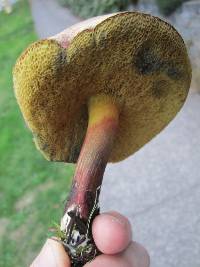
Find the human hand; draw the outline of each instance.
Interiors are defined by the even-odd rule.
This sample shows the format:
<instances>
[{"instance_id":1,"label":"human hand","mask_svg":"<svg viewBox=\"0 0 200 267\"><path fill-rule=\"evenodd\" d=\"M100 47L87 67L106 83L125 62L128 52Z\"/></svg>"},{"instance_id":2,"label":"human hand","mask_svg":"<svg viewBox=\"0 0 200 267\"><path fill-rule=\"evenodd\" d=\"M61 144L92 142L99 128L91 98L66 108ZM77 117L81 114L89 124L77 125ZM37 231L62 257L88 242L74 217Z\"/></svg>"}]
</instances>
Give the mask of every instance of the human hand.
<instances>
[{"instance_id":1,"label":"human hand","mask_svg":"<svg viewBox=\"0 0 200 267\"><path fill-rule=\"evenodd\" d=\"M95 218L93 224L92 229L94 240L98 248L103 254L97 257L92 261L83 267L106 267L110 266L115 267L149 267L150 263L149 257L146 249L137 243L132 241L132 236L131 227L129 222L127 218L116 212L111 212L107 213L103 213ZM58 242L51 239L48 239L39 254L31 265L30 267L71 267L70 260L62 245Z\"/></svg>"}]
</instances>

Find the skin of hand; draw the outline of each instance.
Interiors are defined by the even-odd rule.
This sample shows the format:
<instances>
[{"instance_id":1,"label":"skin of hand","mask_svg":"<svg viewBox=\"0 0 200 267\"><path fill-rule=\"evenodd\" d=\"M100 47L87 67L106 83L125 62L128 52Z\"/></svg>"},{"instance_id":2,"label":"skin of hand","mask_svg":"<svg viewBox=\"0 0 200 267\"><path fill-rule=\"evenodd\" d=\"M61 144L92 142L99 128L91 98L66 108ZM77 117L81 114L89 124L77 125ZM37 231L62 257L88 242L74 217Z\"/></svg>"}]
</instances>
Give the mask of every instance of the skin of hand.
<instances>
[{"instance_id":1,"label":"skin of hand","mask_svg":"<svg viewBox=\"0 0 200 267\"><path fill-rule=\"evenodd\" d=\"M97 257L92 261L83 267L106 267L110 266L115 267L150 267L150 259L148 253L144 247L137 243L132 241L132 234L131 227L130 223L127 218L116 212L112 211L110 212L101 214L95 218L92 227L92 229L94 240L98 248L103 254ZM30 266L31 267L69 267L71 266L69 258L62 245L58 242L52 239L48 239L39 254Z\"/></svg>"}]
</instances>

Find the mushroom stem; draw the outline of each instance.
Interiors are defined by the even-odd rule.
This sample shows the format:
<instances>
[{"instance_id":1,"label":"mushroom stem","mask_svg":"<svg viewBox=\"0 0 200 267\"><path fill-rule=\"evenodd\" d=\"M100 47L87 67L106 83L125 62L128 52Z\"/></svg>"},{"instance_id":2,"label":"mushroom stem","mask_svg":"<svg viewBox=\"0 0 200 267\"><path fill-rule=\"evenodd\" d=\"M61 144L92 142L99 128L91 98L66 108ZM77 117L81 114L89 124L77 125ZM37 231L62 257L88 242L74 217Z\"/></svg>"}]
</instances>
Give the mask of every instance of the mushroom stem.
<instances>
[{"instance_id":1,"label":"mushroom stem","mask_svg":"<svg viewBox=\"0 0 200 267\"><path fill-rule=\"evenodd\" d=\"M79 209L80 217L84 218L87 220L93 208L94 204L98 202L99 194L105 168L108 161L116 132L118 124L118 110L116 105L110 97L103 95L93 96L89 101L88 108L89 117L88 126L85 138L78 160L72 185L72 190L64 211L67 211L70 207L75 205Z\"/></svg>"},{"instance_id":2,"label":"mushroom stem","mask_svg":"<svg viewBox=\"0 0 200 267\"><path fill-rule=\"evenodd\" d=\"M88 108L89 117L88 126L85 138L78 160L72 184L72 189L65 207L65 212L61 222L61 230L65 233L65 237L62 239L64 246L71 258L72 262L72 266L83 266L88 261L94 258L99 253L93 241L91 230L91 224L93 219L99 212L98 202L104 171L109 158L115 136L118 126L118 116L119 118L118 108L112 98L104 95L98 95L89 99Z\"/></svg>"}]
</instances>

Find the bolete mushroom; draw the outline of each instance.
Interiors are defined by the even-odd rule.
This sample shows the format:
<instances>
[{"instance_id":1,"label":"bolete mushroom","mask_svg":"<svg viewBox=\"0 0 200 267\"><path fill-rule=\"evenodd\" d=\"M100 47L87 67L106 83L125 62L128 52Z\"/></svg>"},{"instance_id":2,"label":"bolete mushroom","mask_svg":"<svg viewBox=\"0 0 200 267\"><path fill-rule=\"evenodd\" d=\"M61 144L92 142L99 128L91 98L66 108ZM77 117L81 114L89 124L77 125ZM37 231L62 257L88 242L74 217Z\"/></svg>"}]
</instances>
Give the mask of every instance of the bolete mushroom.
<instances>
[{"instance_id":1,"label":"bolete mushroom","mask_svg":"<svg viewBox=\"0 0 200 267\"><path fill-rule=\"evenodd\" d=\"M66 204L64 215L61 221L61 229L65 235L61 239L72 260L73 266L81 266L95 256L98 252L93 242L91 234L91 221L99 213L98 202L103 175L107 162L117 162L130 156L160 132L174 117L183 105L189 90L191 79L191 68L184 42L179 34L172 26L158 18L150 15L134 12L125 12L116 14L94 18L71 27L57 35L48 39L42 40L30 45L17 61L14 70L14 85L16 97L26 122L34 136L34 140L38 148L48 160L77 163L71 191Z\"/></svg>"}]
</instances>

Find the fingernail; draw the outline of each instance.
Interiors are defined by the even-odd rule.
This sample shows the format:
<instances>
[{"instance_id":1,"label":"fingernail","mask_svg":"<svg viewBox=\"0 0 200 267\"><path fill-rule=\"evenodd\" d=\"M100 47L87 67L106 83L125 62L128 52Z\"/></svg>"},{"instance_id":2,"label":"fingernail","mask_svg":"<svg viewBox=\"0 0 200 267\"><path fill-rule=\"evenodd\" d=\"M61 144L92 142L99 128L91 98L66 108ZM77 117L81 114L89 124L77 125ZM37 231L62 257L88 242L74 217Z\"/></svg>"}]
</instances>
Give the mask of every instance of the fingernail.
<instances>
[{"instance_id":1,"label":"fingernail","mask_svg":"<svg viewBox=\"0 0 200 267\"><path fill-rule=\"evenodd\" d=\"M112 222L119 224L123 226L127 226L128 221L127 220L125 217L118 213L113 211L114 212L110 212L106 214L109 215L111 219Z\"/></svg>"}]
</instances>

